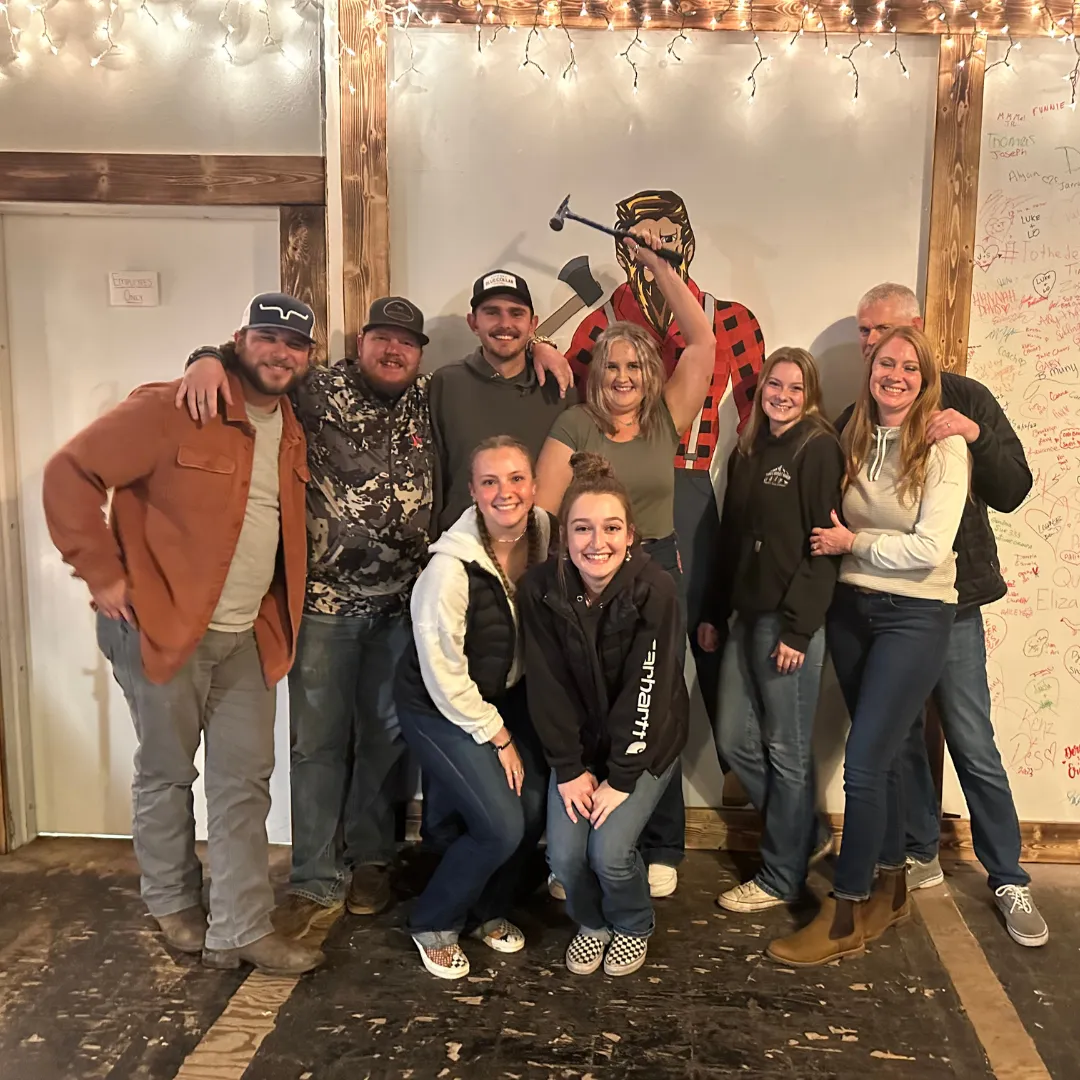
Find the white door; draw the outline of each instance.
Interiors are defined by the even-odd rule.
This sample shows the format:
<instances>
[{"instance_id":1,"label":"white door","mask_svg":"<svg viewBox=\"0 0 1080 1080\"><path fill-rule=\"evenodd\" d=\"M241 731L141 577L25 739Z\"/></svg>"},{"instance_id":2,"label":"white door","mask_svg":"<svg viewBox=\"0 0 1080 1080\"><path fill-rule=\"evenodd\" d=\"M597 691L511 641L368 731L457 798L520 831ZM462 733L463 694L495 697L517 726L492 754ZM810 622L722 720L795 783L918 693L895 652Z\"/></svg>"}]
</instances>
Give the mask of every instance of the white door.
<instances>
[{"instance_id":1,"label":"white door","mask_svg":"<svg viewBox=\"0 0 1080 1080\"><path fill-rule=\"evenodd\" d=\"M188 215L174 209L111 208L104 213L37 211L6 213L2 218L19 494L29 632L31 741L38 830L45 833L130 835L130 786L135 738L123 696L97 646L86 586L73 578L49 540L41 505L41 477L47 458L77 431L122 400L139 383L177 379L190 350L197 344L221 342L235 330L251 295L279 287L277 211L234 211L208 217L205 210ZM288 724L284 683L278 689L277 756L269 829L272 842L289 841ZM108 274L115 271L157 271L160 283L160 306L139 309L109 306ZM205 805L200 779L195 800L199 837L205 836Z\"/></svg>"}]
</instances>

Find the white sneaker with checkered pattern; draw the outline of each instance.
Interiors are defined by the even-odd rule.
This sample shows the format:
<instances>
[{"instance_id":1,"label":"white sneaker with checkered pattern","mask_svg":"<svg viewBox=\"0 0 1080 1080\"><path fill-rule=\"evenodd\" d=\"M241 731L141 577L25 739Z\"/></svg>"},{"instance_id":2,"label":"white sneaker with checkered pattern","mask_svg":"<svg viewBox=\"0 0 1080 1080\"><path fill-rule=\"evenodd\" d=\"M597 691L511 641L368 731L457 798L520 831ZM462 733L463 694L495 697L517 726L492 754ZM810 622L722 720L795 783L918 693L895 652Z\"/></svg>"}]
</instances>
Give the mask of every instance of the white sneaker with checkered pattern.
<instances>
[{"instance_id":1,"label":"white sneaker with checkered pattern","mask_svg":"<svg viewBox=\"0 0 1080 1080\"><path fill-rule=\"evenodd\" d=\"M605 974L615 977L634 973L642 967L646 959L648 938L634 937L616 932L605 953L603 963Z\"/></svg>"},{"instance_id":2,"label":"white sneaker with checkered pattern","mask_svg":"<svg viewBox=\"0 0 1080 1080\"><path fill-rule=\"evenodd\" d=\"M567 968L571 973L579 975L590 975L596 972L603 962L606 942L602 939L579 930L568 946L565 958Z\"/></svg>"}]
</instances>

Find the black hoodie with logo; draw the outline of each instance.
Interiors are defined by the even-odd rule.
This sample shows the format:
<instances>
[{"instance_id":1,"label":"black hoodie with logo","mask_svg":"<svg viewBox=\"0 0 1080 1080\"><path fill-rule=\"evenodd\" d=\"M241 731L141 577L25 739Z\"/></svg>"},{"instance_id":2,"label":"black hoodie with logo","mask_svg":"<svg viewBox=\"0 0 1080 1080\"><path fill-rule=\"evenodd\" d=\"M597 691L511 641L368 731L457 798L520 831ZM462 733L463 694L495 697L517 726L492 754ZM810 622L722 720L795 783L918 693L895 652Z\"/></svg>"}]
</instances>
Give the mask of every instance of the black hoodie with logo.
<instances>
[{"instance_id":1,"label":"black hoodie with logo","mask_svg":"<svg viewBox=\"0 0 1080 1080\"><path fill-rule=\"evenodd\" d=\"M841 485L845 462L839 443L830 433L819 433L806 419L776 438L764 426L750 455L742 455L737 447L729 459L727 484L722 515L720 551L703 620L722 627L733 610L746 617L776 612L781 616L780 642L804 653L812 636L823 624L838 576L840 557L811 556L809 542L813 527L831 527L830 511L841 509Z\"/></svg>"},{"instance_id":2,"label":"black hoodie with logo","mask_svg":"<svg viewBox=\"0 0 1080 1080\"><path fill-rule=\"evenodd\" d=\"M589 606L578 572L569 560L556 558L531 569L522 580L517 598L524 632L526 681L530 715L558 783L573 780L588 768L615 789L631 794L642 771L660 776L681 752L688 735L689 704L681 660L680 643L684 630L676 586L670 575L635 544L628 559L596 602Z\"/></svg>"}]
</instances>

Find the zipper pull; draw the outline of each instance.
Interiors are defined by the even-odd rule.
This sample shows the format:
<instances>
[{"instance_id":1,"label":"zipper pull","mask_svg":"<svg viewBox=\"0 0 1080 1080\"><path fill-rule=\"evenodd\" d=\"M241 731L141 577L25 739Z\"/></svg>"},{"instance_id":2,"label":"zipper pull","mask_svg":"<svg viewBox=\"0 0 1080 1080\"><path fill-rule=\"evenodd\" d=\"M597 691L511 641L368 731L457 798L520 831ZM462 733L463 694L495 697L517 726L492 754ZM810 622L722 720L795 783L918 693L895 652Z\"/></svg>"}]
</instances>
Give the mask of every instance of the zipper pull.
<instances>
[{"instance_id":1,"label":"zipper pull","mask_svg":"<svg viewBox=\"0 0 1080 1080\"><path fill-rule=\"evenodd\" d=\"M762 540L756 540L754 545L754 549L755 553L760 552L762 545Z\"/></svg>"}]
</instances>

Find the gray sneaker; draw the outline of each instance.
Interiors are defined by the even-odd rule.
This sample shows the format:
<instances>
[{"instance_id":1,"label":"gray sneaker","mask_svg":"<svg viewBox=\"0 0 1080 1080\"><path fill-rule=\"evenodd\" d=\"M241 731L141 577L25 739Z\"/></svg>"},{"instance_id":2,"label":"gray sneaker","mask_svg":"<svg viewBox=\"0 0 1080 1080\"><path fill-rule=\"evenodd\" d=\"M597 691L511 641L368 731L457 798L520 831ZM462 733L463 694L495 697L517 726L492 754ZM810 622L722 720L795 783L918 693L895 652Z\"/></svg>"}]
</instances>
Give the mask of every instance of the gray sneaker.
<instances>
[{"instance_id":1,"label":"gray sneaker","mask_svg":"<svg viewBox=\"0 0 1080 1080\"><path fill-rule=\"evenodd\" d=\"M1032 947L1044 945L1048 940L1048 926L1034 904L1029 886L1005 885L994 891L995 902L1002 913L1010 936L1019 944Z\"/></svg>"},{"instance_id":2,"label":"gray sneaker","mask_svg":"<svg viewBox=\"0 0 1080 1080\"><path fill-rule=\"evenodd\" d=\"M933 857L930 861L924 862L909 856L907 860L906 882L908 891L935 887L944 883L944 877L938 856Z\"/></svg>"}]
</instances>

